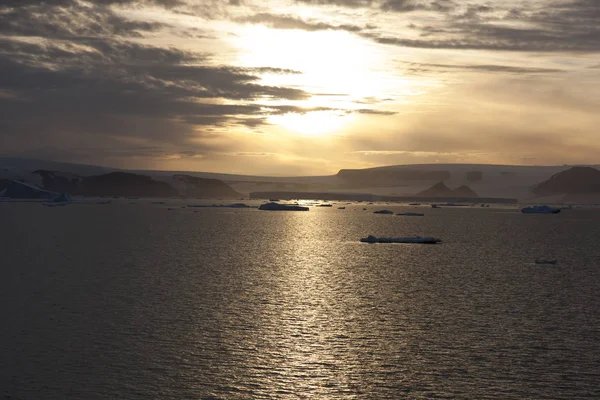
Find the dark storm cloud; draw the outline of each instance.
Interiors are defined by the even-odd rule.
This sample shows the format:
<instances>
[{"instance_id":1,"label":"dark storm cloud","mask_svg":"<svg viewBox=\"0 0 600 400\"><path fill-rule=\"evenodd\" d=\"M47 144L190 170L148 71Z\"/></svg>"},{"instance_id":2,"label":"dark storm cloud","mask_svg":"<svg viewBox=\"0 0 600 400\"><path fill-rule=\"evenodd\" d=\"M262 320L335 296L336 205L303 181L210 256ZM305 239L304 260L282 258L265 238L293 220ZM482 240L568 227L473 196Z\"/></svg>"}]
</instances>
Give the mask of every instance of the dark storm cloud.
<instances>
[{"instance_id":1,"label":"dark storm cloud","mask_svg":"<svg viewBox=\"0 0 600 400\"><path fill-rule=\"evenodd\" d=\"M340 30L351 32L358 32L367 29L356 25L346 24L336 25L323 22L316 22L308 21L289 15L279 15L267 13L260 13L253 15L237 19L240 22L256 24L261 24L276 29L293 29L309 31Z\"/></svg>"}]
</instances>

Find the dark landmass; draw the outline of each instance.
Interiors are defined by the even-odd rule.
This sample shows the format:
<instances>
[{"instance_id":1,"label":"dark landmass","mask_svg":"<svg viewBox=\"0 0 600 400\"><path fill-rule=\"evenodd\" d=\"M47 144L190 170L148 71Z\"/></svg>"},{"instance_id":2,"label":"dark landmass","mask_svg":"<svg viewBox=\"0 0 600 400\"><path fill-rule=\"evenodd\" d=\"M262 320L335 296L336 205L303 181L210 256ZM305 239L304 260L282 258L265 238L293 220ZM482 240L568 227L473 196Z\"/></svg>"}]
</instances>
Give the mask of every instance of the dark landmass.
<instances>
[{"instance_id":1,"label":"dark landmass","mask_svg":"<svg viewBox=\"0 0 600 400\"><path fill-rule=\"evenodd\" d=\"M5 179L0 179L0 191L1 191L7 188L12 181L13 180Z\"/></svg>"},{"instance_id":2,"label":"dark landmass","mask_svg":"<svg viewBox=\"0 0 600 400\"><path fill-rule=\"evenodd\" d=\"M185 189L180 189L182 195L195 198L239 198L244 196L233 189L222 181L217 179L211 179L195 177L188 175L179 174L173 176L173 179L178 182L184 184Z\"/></svg>"},{"instance_id":3,"label":"dark landmass","mask_svg":"<svg viewBox=\"0 0 600 400\"><path fill-rule=\"evenodd\" d=\"M89 176L79 176L68 172L44 170L37 170L33 173L41 176L43 189L50 191L74 195L91 196L144 197L181 197L204 198L239 198L244 196L237 192L221 180L201 178L183 174L173 175L173 183L178 184L176 188L168 183L145 175L125 172L112 172L104 174Z\"/></svg>"},{"instance_id":4,"label":"dark landmass","mask_svg":"<svg viewBox=\"0 0 600 400\"><path fill-rule=\"evenodd\" d=\"M567 195L600 194L600 170L590 167L574 167L570 169L556 174L549 179L535 186L532 191L536 196L547 196L563 194Z\"/></svg>"},{"instance_id":5,"label":"dark landmass","mask_svg":"<svg viewBox=\"0 0 600 400\"><path fill-rule=\"evenodd\" d=\"M37 170L32 173L41 176L43 189L64 193L71 193L73 194L78 193L81 189L81 185L82 177L74 174L62 172L46 170Z\"/></svg>"},{"instance_id":6,"label":"dark landmass","mask_svg":"<svg viewBox=\"0 0 600 400\"><path fill-rule=\"evenodd\" d=\"M343 169L338 172L337 177L341 179L351 186L394 186L405 181L442 181L450 178L450 171L432 171L422 170L386 168L371 168L369 169Z\"/></svg>"},{"instance_id":7,"label":"dark landmass","mask_svg":"<svg viewBox=\"0 0 600 400\"><path fill-rule=\"evenodd\" d=\"M129 196L142 197L177 197L181 195L171 186L165 182L155 181L150 177L143 175L121 172L113 172L106 174L86 177L81 181L82 189L78 194L89 196L112 196L125 197Z\"/></svg>"},{"instance_id":8,"label":"dark landmass","mask_svg":"<svg viewBox=\"0 0 600 400\"><path fill-rule=\"evenodd\" d=\"M366 193L343 193L321 192L293 192L267 191L265 192L254 192L250 193L250 199L266 199L275 198L283 200L315 200L338 201L366 201L370 202L375 201L406 202L436 202L459 203L516 203L517 199L507 198L491 198L469 197L460 197L452 195L446 197L416 196L383 196Z\"/></svg>"}]
</instances>

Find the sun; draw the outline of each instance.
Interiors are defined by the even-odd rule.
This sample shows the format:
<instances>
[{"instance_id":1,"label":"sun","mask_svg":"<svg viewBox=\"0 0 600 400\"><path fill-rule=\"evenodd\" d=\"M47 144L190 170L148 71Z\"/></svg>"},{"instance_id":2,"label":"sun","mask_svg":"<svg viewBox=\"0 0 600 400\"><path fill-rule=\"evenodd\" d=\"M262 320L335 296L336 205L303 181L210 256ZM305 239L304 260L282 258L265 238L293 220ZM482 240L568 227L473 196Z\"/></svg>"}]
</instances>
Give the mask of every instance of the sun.
<instances>
[{"instance_id":1,"label":"sun","mask_svg":"<svg viewBox=\"0 0 600 400\"><path fill-rule=\"evenodd\" d=\"M233 39L239 50L237 62L243 66L254 67L266 66L289 69L300 72L292 76L268 76L266 83L275 83L284 79L289 84L296 84L304 88L323 93L332 93L345 94L352 97L369 96L377 96L381 90L385 88L385 84L380 78L379 69L382 65L383 56L377 47L351 33L343 31L316 31L312 32L291 29L281 30L252 25L240 27L239 36Z\"/></svg>"}]
</instances>

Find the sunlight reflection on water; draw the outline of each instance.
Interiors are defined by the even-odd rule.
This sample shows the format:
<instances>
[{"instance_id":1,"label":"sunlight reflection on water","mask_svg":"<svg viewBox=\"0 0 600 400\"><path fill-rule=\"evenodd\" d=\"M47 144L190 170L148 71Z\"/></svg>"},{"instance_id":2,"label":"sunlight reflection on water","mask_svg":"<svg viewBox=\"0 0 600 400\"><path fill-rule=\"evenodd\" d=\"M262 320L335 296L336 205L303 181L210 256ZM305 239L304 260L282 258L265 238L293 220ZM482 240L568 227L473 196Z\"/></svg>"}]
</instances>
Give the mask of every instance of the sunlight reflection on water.
<instances>
[{"instance_id":1,"label":"sunlight reflection on water","mask_svg":"<svg viewBox=\"0 0 600 400\"><path fill-rule=\"evenodd\" d=\"M517 212L470 209L427 212L424 218L411 219L373 214L353 205L347 209L315 208L303 213L211 209L167 211L161 207L113 205L102 208L61 207L54 210L24 204L0 206L5 228L0 235L5 263L0 281L2 319L8 328L0 330L0 349L8 362L0 367L0 394L17 398L214 398L267 399L330 398L366 399L427 398L519 399L526 398L597 398L600 366L600 307L598 303L600 252L593 239L600 234L599 216L587 209L560 216L526 218ZM358 239L368 234L385 236L430 235L443 238L441 246L359 244ZM548 268L532 265L533 258L548 254L560 260L560 266ZM35 225L59 227L50 231L25 229Z\"/></svg>"}]
</instances>

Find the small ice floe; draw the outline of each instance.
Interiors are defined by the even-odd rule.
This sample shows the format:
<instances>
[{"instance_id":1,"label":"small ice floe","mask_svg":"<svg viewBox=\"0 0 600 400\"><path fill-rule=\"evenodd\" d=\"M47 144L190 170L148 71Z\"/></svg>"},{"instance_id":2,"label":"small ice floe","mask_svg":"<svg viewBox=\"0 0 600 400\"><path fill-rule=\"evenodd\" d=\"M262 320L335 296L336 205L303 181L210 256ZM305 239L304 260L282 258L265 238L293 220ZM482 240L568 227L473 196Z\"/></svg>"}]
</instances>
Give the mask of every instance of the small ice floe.
<instances>
[{"instance_id":1,"label":"small ice floe","mask_svg":"<svg viewBox=\"0 0 600 400\"><path fill-rule=\"evenodd\" d=\"M389 210L380 210L372 212L375 214L390 214L388 215L394 214L394 212Z\"/></svg>"},{"instance_id":2,"label":"small ice floe","mask_svg":"<svg viewBox=\"0 0 600 400\"><path fill-rule=\"evenodd\" d=\"M270 203L266 203L259 206L259 210L278 211L309 211L308 207L299 206L297 205L293 205L281 204L273 202L268 202Z\"/></svg>"},{"instance_id":3,"label":"small ice floe","mask_svg":"<svg viewBox=\"0 0 600 400\"><path fill-rule=\"evenodd\" d=\"M535 262L535 264L540 265L555 265L557 264L557 260L553 259L554 260L546 259L536 259Z\"/></svg>"},{"instance_id":4,"label":"small ice floe","mask_svg":"<svg viewBox=\"0 0 600 400\"><path fill-rule=\"evenodd\" d=\"M405 213L398 213L395 215L400 216L424 216L424 214L423 213L407 212Z\"/></svg>"},{"instance_id":5,"label":"small ice floe","mask_svg":"<svg viewBox=\"0 0 600 400\"><path fill-rule=\"evenodd\" d=\"M347 207L338 207L338 209L343 210L347 209L345 208Z\"/></svg>"},{"instance_id":6,"label":"small ice floe","mask_svg":"<svg viewBox=\"0 0 600 400\"><path fill-rule=\"evenodd\" d=\"M441 239L430 237L422 237L418 236L408 237L399 237L395 238L391 237L388 238L384 237L378 237L370 235L366 238L361 238L360 241L366 243L398 243L421 244L433 244L440 243Z\"/></svg>"},{"instance_id":7,"label":"small ice floe","mask_svg":"<svg viewBox=\"0 0 600 400\"><path fill-rule=\"evenodd\" d=\"M561 212L560 208L551 207L547 205L541 205L539 206L534 206L522 208L521 211L523 213L527 213L546 214L553 214Z\"/></svg>"}]
</instances>

